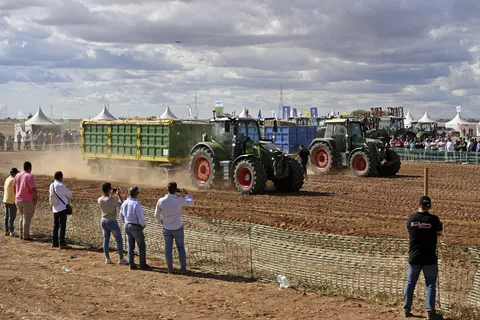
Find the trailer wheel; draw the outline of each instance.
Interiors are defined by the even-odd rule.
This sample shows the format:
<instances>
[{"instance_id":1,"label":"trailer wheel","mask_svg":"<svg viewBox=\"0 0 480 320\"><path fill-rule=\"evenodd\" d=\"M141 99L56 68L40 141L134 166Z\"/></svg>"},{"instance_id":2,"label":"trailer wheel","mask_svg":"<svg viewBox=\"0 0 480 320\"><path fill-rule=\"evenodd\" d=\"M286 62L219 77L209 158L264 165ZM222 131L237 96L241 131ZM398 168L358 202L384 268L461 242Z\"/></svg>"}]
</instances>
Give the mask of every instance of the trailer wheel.
<instances>
[{"instance_id":1,"label":"trailer wheel","mask_svg":"<svg viewBox=\"0 0 480 320\"><path fill-rule=\"evenodd\" d=\"M165 167L157 166L159 167L155 167L155 170L158 178L163 181L168 179L169 177L169 172L167 168Z\"/></svg>"},{"instance_id":2,"label":"trailer wheel","mask_svg":"<svg viewBox=\"0 0 480 320\"><path fill-rule=\"evenodd\" d=\"M94 176L96 176L100 174L100 167L98 163L97 162L93 162L95 163L90 164L90 174Z\"/></svg>"},{"instance_id":3,"label":"trailer wheel","mask_svg":"<svg viewBox=\"0 0 480 320\"><path fill-rule=\"evenodd\" d=\"M108 179L112 179L114 175L114 165L111 163L106 163L104 166L104 174L107 180Z\"/></svg>"}]
</instances>

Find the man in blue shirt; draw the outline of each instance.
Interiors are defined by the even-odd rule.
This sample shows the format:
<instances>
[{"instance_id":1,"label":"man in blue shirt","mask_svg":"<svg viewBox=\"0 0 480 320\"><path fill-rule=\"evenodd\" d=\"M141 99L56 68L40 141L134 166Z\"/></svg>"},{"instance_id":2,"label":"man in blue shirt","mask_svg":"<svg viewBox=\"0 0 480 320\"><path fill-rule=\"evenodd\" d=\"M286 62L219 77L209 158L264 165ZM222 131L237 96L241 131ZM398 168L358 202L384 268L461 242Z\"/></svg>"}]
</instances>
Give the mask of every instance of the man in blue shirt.
<instances>
[{"instance_id":1,"label":"man in blue shirt","mask_svg":"<svg viewBox=\"0 0 480 320\"><path fill-rule=\"evenodd\" d=\"M146 263L146 245L143 231L147 223L140 203L137 199L140 193L138 187L133 187L128 190L129 198L124 201L120 209L120 216L121 220L124 224L128 242L128 262L131 270L134 270L138 268L134 260L134 255L135 243L138 243L140 268L142 270L150 270L151 268Z\"/></svg>"},{"instance_id":2,"label":"man in blue shirt","mask_svg":"<svg viewBox=\"0 0 480 320\"><path fill-rule=\"evenodd\" d=\"M168 270L169 273L173 273L173 260L172 256L173 246L174 239L178 250L181 269L181 273L187 273L186 258L186 253L184 245L184 231L182 217L182 206L190 206L194 204L194 201L191 195L186 190L178 189L175 182L168 183L168 190L169 194L158 200L155 211L155 217L157 221L163 225L163 232L165 243L165 254ZM185 197L179 197L175 194L179 192L185 192Z\"/></svg>"}]
</instances>

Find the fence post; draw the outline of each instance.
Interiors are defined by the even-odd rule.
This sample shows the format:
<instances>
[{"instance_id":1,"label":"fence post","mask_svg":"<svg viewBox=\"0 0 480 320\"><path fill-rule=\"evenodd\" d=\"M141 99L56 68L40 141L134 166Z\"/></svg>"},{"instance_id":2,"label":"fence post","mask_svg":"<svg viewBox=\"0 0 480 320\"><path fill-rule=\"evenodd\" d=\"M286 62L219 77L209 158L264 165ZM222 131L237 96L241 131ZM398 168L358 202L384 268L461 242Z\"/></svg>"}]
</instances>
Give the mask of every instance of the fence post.
<instances>
[{"instance_id":1,"label":"fence post","mask_svg":"<svg viewBox=\"0 0 480 320\"><path fill-rule=\"evenodd\" d=\"M428 183L429 184L428 167L425 167L424 170L424 195L427 196L428 196L429 187Z\"/></svg>"},{"instance_id":2,"label":"fence post","mask_svg":"<svg viewBox=\"0 0 480 320\"><path fill-rule=\"evenodd\" d=\"M252 220L252 216L249 216L249 225L248 229L249 241L250 261L250 276L252 280L254 278L253 263L253 258L252 239L252 224L253 226Z\"/></svg>"}]
</instances>

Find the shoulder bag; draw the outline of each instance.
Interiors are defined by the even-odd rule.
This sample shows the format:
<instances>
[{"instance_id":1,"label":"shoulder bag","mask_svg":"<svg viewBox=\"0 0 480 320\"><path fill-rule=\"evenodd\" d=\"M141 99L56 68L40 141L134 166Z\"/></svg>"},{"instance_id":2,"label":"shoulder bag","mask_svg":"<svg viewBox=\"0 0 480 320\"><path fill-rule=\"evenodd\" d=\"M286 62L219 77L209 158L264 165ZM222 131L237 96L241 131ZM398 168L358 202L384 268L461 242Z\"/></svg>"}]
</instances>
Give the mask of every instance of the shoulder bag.
<instances>
[{"instance_id":1,"label":"shoulder bag","mask_svg":"<svg viewBox=\"0 0 480 320\"><path fill-rule=\"evenodd\" d=\"M66 207L67 215L71 215L73 213L72 206L71 208L70 204L65 204L65 203L58 195L55 191L55 187L53 185L53 191L57 197Z\"/></svg>"}]
</instances>

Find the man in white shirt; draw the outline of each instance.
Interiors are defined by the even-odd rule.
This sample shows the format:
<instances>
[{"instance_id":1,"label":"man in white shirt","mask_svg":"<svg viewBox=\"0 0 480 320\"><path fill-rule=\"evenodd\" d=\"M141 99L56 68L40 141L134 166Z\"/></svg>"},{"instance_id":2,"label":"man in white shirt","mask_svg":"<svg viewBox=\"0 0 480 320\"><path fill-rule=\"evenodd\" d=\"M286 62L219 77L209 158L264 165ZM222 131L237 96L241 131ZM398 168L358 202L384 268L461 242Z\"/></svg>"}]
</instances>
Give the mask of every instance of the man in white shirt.
<instances>
[{"instance_id":1,"label":"man in white shirt","mask_svg":"<svg viewBox=\"0 0 480 320\"><path fill-rule=\"evenodd\" d=\"M446 145L446 150L449 152L453 152L454 150L455 142L450 139L452 138L448 138Z\"/></svg>"},{"instance_id":2,"label":"man in white shirt","mask_svg":"<svg viewBox=\"0 0 480 320\"><path fill-rule=\"evenodd\" d=\"M187 273L186 254L184 243L184 231L182 217L182 206L190 206L194 204L194 201L191 195L186 190L178 189L175 181L168 184L168 190L169 194L158 200L155 211L155 217L157 221L163 225L163 232L165 243L165 254L168 270L169 273L173 273L173 256L172 258L173 244L174 239L178 251L181 268L181 273ZM185 197L179 197L175 194L178 192L185 192Z\"/></svg>"},{"instance_id":3,"label":"man in white shirt","mask_svg":"<svg viewBox=\"0 0 480 320\"><path fill-rule=\"evenodd\" d=\"M50 194L52 198L56 197L55 205L52 207L54 215L54 225L52 239L52 247L58 247L61 249L68 249L72 247L66 245L65 238L67 218L67 211L68 198L72 196L72 192L63 184L63 173L60 171L56 171L54 175L55 180L50 186Z\"/></svg>"}]
</instances>

